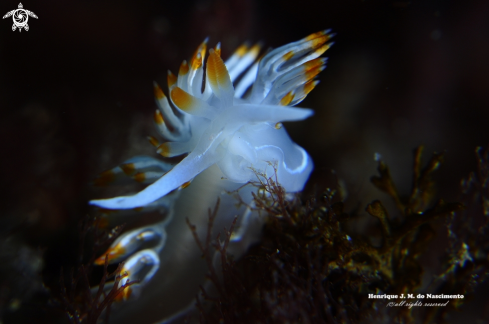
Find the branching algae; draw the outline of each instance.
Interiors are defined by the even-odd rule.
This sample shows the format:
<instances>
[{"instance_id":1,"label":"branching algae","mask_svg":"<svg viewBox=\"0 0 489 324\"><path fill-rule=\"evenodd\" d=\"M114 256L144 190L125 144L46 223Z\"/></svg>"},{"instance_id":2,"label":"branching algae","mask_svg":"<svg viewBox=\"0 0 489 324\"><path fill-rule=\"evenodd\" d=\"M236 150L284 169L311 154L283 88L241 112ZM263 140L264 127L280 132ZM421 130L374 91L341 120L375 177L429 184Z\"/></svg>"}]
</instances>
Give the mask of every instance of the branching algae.
<instances>
[{"instance_id":1,"label":"branching algae","mask_svg":"<svg viewBox=\"0 0 489 324\"><path fill-rule=\"evenodd\" d=\"M402 196L396 188L386 164L379 160L379 176L372 177L373 184L392 198L396 204L401 218L397 221L392 220L381 202L377 200L367 206L366 212L378 220L382 241L380 246L371 244L367 236L350 236L346 226L352 217L344 211L344 205L337 197L336 191L328 189L321 194L304 201L298 195L293 199L288 199L276 179L257 172L258 180L252 184L259 189L254 196L256 209L268 215L261 241L247 253L245 257L235 261L226 251L230 236L229 232L225 234L224 241L213 240L209 231L205 242L197 241L208 263L210 280L216 288L210 294L208 288L203 287L198 301L201 323L349 323L378 322L423 323L443 323L443 315L461 304L463 299L451 300L451 305L444 307L427 307L421 313L411 307L386 307L389 301L370 298L370 294L384 294L393 295L427 293L439 295L464 294L467 290L464 286L472 267L466 268L467 253L459 250L452 256L451 267L442 276L446 281L443 285L435 282L428 288L421 287L423 268L419 259L435 233L431 225L432 221L441 218L447 219L462 211L464 206L459 203L433 202L435 196L432 175L443 161L443 155L435 153L424 169L421 163L422 146L414 152L413 185L410 195ZM212 258L214 250L220 255L223 265L220 269L215 267ZM214 220L211 213L210 224ZM445 303L446 299L436 300Z\"/></svg>"},{"instance_id":2,"label":"branching algae","mask_svg":"<svg viewBox=\"0 0 489 324\"><path fill-rule=\"evenodd\" d=\"M382 241L374 246L370 241L371 235L356 235L348 232L348 222L355 221L355 214L346 214L344 204L338 197L336 190L316 191L312 197L305 199L298 194L290 194L279 184L277 174L269 175L253 169L257 179L236 190L238 204L245 203L255 212L267 217L260 240L242 258L237 259L233 243L238 218L228 219L223 234L212 234L223 205L219 198L213 209L208 209L207 222L196 225L187 217L185 221L193 242L206 266L208 283L200 282L200 290L194 308L190 308L180 319L189 322L215 323L336 323L394 322L403 323L445 323L447 314L463 305L479 285L487 280L488 272L487 208L489 199L489 150L477 149L478 170L462 180L461 200L466 204L437 201L432 176L442 163L444 155L435 153L423 169L420 156L424 148L420 147L414 151L413 176L413 187L408 195L402 195L396 188L386 164L379 160L379 175L372 178L373 184L394 200L399 218L391 218L382 203L377 200L366 206L366 212L376 219ZM63 287L61 300L73 323L86 322L101 314L102 308L123 297L126 285L116 285L126 274L118 268L116 281L97 303L89 294L83 293L85 304L79 304L80 296L73 300ZM435 234L432 222L437 219L445 219L450 244L442 261L442 270L427 284L422 285L423 265L420 259ZM437 303L447 305L443 307L386 307L387 302L402 301L369 298L370 295L404 295L435 294ZM247 187L252 187L253 203L246 203L241 194ZM465 298L452 299L456 294ZM114 237L120 229L108 235ZM79 274L73 282L78 282L81 278ZM114 309L113 313L122 312Z\"/></svg>"}]
</instances>

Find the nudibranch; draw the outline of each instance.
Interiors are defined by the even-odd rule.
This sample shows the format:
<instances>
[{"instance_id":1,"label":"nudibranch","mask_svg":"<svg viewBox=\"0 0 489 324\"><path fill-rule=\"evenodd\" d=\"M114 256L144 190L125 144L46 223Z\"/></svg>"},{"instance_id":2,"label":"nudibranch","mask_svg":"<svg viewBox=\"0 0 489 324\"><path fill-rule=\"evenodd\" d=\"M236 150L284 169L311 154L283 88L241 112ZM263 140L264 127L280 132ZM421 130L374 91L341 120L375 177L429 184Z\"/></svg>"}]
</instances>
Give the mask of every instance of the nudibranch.
<instances>
[{"instance_id":1,"label":"nudibranch","mask_svg":"<svg viewBox=\"0 0 489 324\"><path fill-rule=\"evenodd\" d=\"M301 102L318 83L315 77L325 68L326 58L320 57L332 44L330 30L325 30L273 50L259 58L260 45L249 47L242 45L225 63L221 58L220 43L207 52L207 40L200 45L189 62L183 61L177 76L168 71L168 97L155 82L154 91L158 108L153 116L163 142L151 137L150 141L164 159L140 156L127 161L119 166L102 174L97 181L102 182L127 177L150 185L134 195L106 199L92 200L90 204L106 209L162 209L171 216L162 223L134 230L121 236L108 251L111 262L127 259L125 268L131 275L149 265L143 283L155 276L165 283L157 284L160 290L171 291L194 280L193 286L198 287L205 273L205 264L201 275L190 274L197 267L193 261L182 261L182 252L187 260L193 255L198 259L199 253L188 228L182 219L189 217L191 221L206 228L207 209L214 206L217 197L225 190L233 190L245 183L256 180L256 172L275 178L288 193L302 190L313 168L312 160L305 150L291 140L281 122L302 120L312 115L311 109L291 107ZM220 213L230 213L225 220L231 220L238 212L234 202L221 202ZM166 158L185 156L177 165L171 165ZM251 193L251 188L244 200L251 203ZM167 301L170 305L177 297L173 295ZM187 279L178 279L175 271L182 277ZM182 307L183 301L173 307ZM164 270L164 262L170 265ZM230 225L222 220L219 224ZM192 290L191 298L197 293Z\"/></svg>"},{"instance_id":2,"label":"nudibranch","mask_svg":"<svg viewBox=\"0 0 489 324\"><path fill-rule=\"evenodd\" d=\"M256 58L259 48L252 48L243 56L240 49L225 64L220 56L220 46L210 50L206 66L205 84L202 92L203 63L206 53L206 41L199 47L189 64L183 61L177 78L170 71L168 76L169 100L156 84L155 93L159 109L155 117L158 128L166 142L158 146L158 152L166 158L189 153L182 161L142 191L132 196L118 197L110 199L92 200L90 204L109 209L129 209L148 205L190 181L197 175L212 165L217 164L226 178L236 182L245 183L256 178L251 168L271 176L274 170L268 167L268 162L276 161L278 180L285 190L294 192L302 189L313 167L311 159L303 149L291 141L285 130L277 125L281 122L302 120L312 115L312 109L290 107L302 101L318 82L312 79L324 68L326 59L318 57L332 45L326 41L332 36L325 30L271 51L249 70L234 87L233 82ZM252 85L251 94L243 99L243 93Z\"/></svg>"}]
</instances>

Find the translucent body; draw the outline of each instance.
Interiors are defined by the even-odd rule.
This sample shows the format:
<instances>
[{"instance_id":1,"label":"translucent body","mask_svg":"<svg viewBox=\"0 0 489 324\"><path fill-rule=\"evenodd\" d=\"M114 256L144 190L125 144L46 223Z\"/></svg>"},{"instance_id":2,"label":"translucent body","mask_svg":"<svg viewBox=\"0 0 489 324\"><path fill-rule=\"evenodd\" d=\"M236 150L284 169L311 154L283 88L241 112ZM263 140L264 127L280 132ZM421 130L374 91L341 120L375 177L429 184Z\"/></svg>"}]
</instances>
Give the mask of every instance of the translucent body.
<instances>
[{"instance_id":1,"label":"translucent body","mask_svg":"<svg viewBox=\"0 0 489 324\"><path fill-rule=\"evenodd\" d=\"M107 209L130 211L137 207L139 212L157 209L168 216L163 222L124 233L107 251L111 263L126 259L124 270L129 273L128 279L140 279L142 284L132 286L134 307L117 310L117 322L151 322L163 318L171 318L191 306L208 270L186 221L188 217L202 237L207 229L208 209L214 207L219 196L221 203L215 223L215 232L228 228L236 215L241 215L238 224L241 235L235 236L228 251L238 257L258 235L260 220L244 206L237 210L235 197L223 192L235 190L250 181L256 181L256 172L275 178L286 191L293 192L302 190L313 168L313 163L306 151L292 141L280 122L302 120L312 115L312 109L290 107L304 99L317 83L313 79L325 66L326 59L318 57L331 46L329 31L323 31L271 51L257 62L259 47L241 48L225 63L220 57L219 45L209 51L203 89L202 84L207 42L202 43L188 63L184 60L177 77L168 72L168 99L159 86L155 84L155 95L158 108L154 117L157 128L164 140L163 144L154 138L149 139L164 160L147 157L136 157L111 170L104 172L95 183L103 183L128 178L150 185L134 195L89 201L90 204ZM242 200L251 207L253 186L247 186L240 190ZM166 162L164 158L187 154L179 163L174 166Z\"/></svg>"}]
</instances>

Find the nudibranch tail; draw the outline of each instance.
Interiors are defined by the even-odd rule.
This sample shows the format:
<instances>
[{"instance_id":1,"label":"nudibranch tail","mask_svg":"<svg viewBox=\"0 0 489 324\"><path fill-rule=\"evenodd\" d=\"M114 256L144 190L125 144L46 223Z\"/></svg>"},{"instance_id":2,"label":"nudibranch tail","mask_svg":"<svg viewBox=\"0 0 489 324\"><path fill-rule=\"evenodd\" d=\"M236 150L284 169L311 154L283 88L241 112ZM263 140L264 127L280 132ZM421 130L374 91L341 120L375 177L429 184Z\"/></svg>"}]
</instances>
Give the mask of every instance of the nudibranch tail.
<instances>
[{"instance_id":1,"label":"nudibranch tail","mask_svg":"<svg viewBox=\"0 0 489 324\"><path fill-rule=\"evenodd\" d=\"M158 170L143 170L137 164L129 176L134 177L144 171L144 183L153 183L135 195L90 201L90 204L109 209L128 209L146 206L175 190L183 188L190 181L215 163L219 166L225 178L242 183L254 180L252 169L271 175L273 171L269 164L276 164L278 181L287 191L298 191L302 189L313 167L312 161L306 152L291 140L284 129L276 126L279 122L302 120L312 115L313 111L309 109L290 107L303 100L318 83L314 78L325 68L326 59L319 57L333 44L329 41L333 35L326 30L273 50L257 61L261 45L256 45L250 48L246 45L240 47L225 63L220 57L220 44L209 50L206 65L204 61L207 48L207 39L200 45L189 62L183 61L177 77L169 71L168 78L168 99L157 84L153 85L158 109L153 117L156 125L165 142L150 138L151 143L157 147L157 153L165 157L189 154L172 168L166 166ZM119 167L100 177L100 183L111 182L125 172ZM253 87L247 97L248 87ZM204 65L206 69L205 78L203 71ZM236 89L232 84L237 80Z\"/></svg>"}]
</instances>

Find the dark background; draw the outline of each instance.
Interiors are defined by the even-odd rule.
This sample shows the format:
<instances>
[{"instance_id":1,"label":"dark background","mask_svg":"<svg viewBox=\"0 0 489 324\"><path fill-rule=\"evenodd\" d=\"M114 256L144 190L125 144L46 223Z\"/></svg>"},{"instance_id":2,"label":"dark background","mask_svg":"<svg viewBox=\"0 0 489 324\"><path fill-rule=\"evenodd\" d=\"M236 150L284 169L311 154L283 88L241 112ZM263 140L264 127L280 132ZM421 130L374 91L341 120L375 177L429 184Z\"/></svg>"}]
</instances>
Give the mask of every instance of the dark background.
<instances>
[{"instance_id":1,"label":"dark background","mask_svg":"<svg viewBox=\"0 0 489 324\"><path fill-rule=\"evenodd\" d=\"M152 84L154 80L166 87L167 68L176 73L181 60L188 59L204 37L210 36L210 47L221 41L224 59L244 41L263 41L267 46L276 47L330 27L336 33L335 44L328 52L328 67L319 77L321 83L300 106L314 108L317 114L306 121L286 126L294 140L312 155L316 167L313 177L317 183L328 178L332 168L345 183L351 205L363 205L375 198L386 198L369 184L369 177L377 172L373 154L378 152L389 165L401 191L409 191L413 148L420 144L426 144L426 152L446 151L446 162L440 171L440 195L448 200L458 199L460 179L476 168L474 148L488 145L489 95L489 1L371 1L349 0L313 1L204 0L186 1L59 1L23 1L24 8L33 11L40 19L29 18L30 31L12 32L12 18L0 20L0 169L1 173L0 218L0 317L6 323L37 320L49 322L53 313L44 303L42 281L48 285L58 280L60 267L75 259L77 221L89 212L87 200L102 195L88 185L97 174L135 155L155 154L145 136L155 134L152 119L154 108ZM1 1L0 11L2 15L18 7L18 1ZM476 318L483 316L481 307L469 312Z\"/></svg>"}]
</instances>

